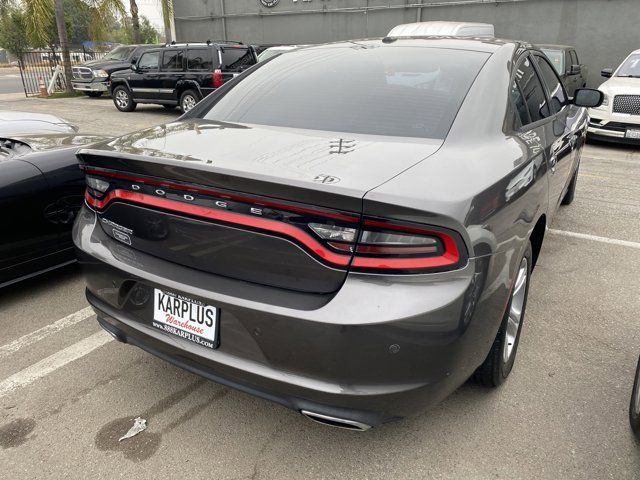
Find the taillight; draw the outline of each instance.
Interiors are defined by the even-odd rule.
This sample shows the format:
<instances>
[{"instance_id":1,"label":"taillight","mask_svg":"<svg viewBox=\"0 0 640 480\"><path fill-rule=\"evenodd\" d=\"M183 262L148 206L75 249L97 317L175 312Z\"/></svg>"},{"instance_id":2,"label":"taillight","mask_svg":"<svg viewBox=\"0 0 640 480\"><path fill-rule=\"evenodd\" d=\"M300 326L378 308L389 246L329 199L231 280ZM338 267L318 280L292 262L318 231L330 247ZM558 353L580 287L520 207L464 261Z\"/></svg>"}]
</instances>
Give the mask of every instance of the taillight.
<instances>
[{"instance_id":1,"label":"taillight","mask_svg":"<svg viewBox=\"0 0 640 480\"><path fill-rule=\"evenodd\" d=\"M400 274L418 274L452 270L465 266L467 254L461 237L457 232L444 228L370 217L361 218L356 214L317 207L278 201L231 192L224 192L208 188L100 170L86 169L87 186L86 201L91 208L102 211L114 201L121 201L200 218L210 221L258 231L282 237L297 244L319 261L331 267L369 273ZM109 177L110 182L93 176Z\"/></svg>"},{"instance_id":2,"label":"taillight","mask_svg":"<svg viewBox=\"0 0 640 480\"><path fill-rule=\"evenodd\" d=\"M433 228L365 218L362 223L359 234L355 240L355 229L326 224L308 224L309 228L325 241L328 246L337 251L353 253L351 269L356 271L407 274L450 270L461 267L466 260L461 238L454 232L439 228Z\"/></svg>"},{"instance_id":3,"label":"taillight","mask_svg":"<svg viewBox=\"0 0 640 480\"><path fill-rule=\"evenodd\" d=\"M104 194L108 189L110 185L107 181L91 176L86 176L87 192L92 196L96 198L102 198Z\"/></svg>"},{"instance_id":4,"label":"taillight","mask_svg":"<svg viewBox=\"0 0 640 480\"><path fill-rule=\"evenodd\" d=\"M216 88L221 87L224 83L224 79L223 74L221 69L215 69L212 76L212 83L214 88Z\"/></svg>"}]
</instances>

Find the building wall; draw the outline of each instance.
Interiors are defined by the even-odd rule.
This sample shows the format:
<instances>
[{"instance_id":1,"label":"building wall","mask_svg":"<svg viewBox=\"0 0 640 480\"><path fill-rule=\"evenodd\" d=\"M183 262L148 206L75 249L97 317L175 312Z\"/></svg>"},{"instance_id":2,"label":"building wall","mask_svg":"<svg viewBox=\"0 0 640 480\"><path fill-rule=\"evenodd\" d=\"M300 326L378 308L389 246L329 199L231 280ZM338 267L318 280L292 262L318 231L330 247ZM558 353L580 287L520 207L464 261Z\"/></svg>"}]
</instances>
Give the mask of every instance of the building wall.
<instances>
[{"instance_id":1,"label":"building wall","mask_svg":"<svg viewBox=\"0 0 640 480\"><path fill-rule=\"evenodd\" d=\"M344 0L280 0L276 7L266 8L257 0L174 0L177 40L183 42L225 38L256 44L299 44L318 43L348 39L383 36L396 24L432 20L474 21L492 23L496 26L496 36L526 40L535 43L551 43L575 45L582 62L589 66L589 86L597 86L602 82L599 73L602 68L617 66L631 50L640 49L640 30L638 26L638 7L640 0L463 0Z\"/></svg>"}]
</instances>

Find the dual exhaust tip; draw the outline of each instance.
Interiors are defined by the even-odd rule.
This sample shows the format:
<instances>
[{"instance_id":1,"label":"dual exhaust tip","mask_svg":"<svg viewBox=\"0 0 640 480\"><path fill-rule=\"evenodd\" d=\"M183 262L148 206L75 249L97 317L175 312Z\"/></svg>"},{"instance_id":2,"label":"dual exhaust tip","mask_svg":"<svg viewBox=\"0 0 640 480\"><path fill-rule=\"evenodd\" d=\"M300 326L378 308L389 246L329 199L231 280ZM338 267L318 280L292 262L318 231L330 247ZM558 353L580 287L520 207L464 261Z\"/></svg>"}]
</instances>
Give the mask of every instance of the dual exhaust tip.
<instances>
[{"instance_id":1,"label":"dual exhaust tip","mask_svg":"<svg viewBox=\"0 0 640 480\"><path fill-rule=\"evenodd\" d=\"M358 421L335 417L306 410L301 410L300 413L311 420L324 425L333 427L356 431L365 431L370 429L372 426Z\"/></svg>"}]
</instances>

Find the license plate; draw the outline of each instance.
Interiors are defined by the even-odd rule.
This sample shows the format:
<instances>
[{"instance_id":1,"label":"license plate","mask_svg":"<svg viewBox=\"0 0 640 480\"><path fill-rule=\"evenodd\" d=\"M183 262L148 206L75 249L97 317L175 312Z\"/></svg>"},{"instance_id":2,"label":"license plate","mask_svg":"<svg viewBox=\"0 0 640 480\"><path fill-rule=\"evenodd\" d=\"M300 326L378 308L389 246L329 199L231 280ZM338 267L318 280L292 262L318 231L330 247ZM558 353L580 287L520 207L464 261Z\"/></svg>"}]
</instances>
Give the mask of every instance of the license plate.
<instances>
[{"instance_id":1,"label":"license plate","mask_svg":"<svg viewBox=\"0 0 640 480\"><path fill-rule=\"evenodd\" d=\"M640 139L640 129L627 129L626 132L625 137L628 138L636 139Z\"/></svg>"},{"instance_id":2,"label":"license plate","mask_svg":"<svg viewBox=\"0 0 640 480\"><path fill-rule=\"evenodd\" d=\"M218 312L217 308L179 294L154 289L154 309L152 325L158 329L185 339L205 347L213 349L217 347L218 339Z\"/></svg>"}]
</instances>

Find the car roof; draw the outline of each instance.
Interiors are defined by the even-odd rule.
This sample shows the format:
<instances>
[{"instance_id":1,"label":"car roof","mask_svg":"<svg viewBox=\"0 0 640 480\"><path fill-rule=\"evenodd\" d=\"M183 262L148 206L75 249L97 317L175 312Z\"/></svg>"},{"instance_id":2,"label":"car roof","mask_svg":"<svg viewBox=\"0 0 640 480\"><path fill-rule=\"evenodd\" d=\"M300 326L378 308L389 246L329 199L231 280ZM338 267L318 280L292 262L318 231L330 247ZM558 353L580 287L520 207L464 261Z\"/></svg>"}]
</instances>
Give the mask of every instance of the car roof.
<instances>
[{"instance_id":1,"label":"car roof","mask_svg":"<svg viewBox=\"0 0 640 480\"><path fill-rule=\"evenodd\" d=\"M566 45L546 44L535 44L536 47L540 49L550 49L569 50L575 50L575 47Z\"/></svg>"},{"instance_id":2,"label":"car roof","mask_svg":"<svg viewBox=\"0 0 640 480\"><path fill-rule=\"evenodd\" d=\"M365 46L378 46L382 43L397 46L414 46L449 49L475 51L492 53L508 45L517 48L533 48L530 44L523 42L511 40L492 38L449 37L443 36L414 36L406 37L393 37L373 38L334 42L325 44L308 46L304 48L305 51L328 48L339 47L353 47L354 44Z\"/></svg>"},{"instance_id":3,"label":"car roof","mask_svg":"<svg viewBox=\"0 0 640 480\"><path fill-rule=\"evenodd\" d=\"M429 35L465 37L495 37L495 32L494 25L485 23L469 22L435 21L429 21L425 22L420 22L397 25L388 33L388 36L395 37Z\"/></svg>"},{"instance_id":4,"label":"car roof","mask_svg":"<svg viewBox=\"0 0 640 480\"><path fill-rule=\"evenodd\" d=\"M241 42L228 40L208 40L205 42L173 42L169 44L159 45L159 47L164 48L172 48L205 47L214 47L217 45L228 47L243 48L247 48L250 46Z\"/></svg>"}]
</instances>

